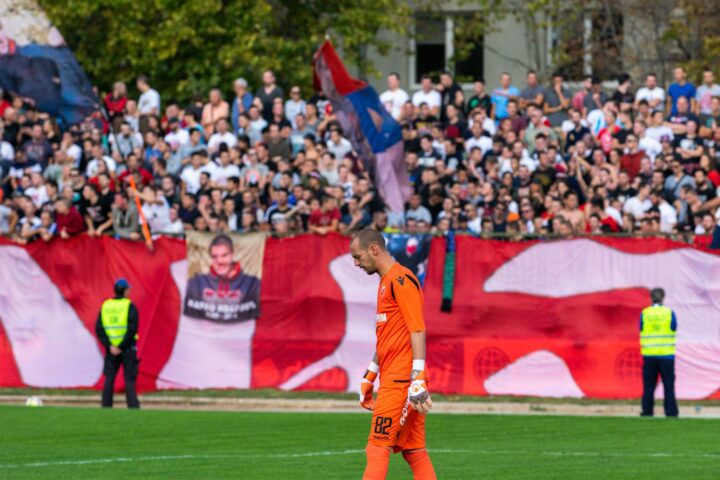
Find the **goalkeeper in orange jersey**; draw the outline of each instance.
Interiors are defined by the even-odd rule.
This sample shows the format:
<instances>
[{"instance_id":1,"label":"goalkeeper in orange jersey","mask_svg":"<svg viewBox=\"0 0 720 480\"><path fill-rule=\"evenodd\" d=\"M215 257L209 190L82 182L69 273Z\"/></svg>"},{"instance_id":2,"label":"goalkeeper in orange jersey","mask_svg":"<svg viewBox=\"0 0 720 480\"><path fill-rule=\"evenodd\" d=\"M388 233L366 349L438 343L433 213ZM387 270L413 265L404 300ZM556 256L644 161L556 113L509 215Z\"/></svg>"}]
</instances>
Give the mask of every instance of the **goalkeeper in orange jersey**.
<instances>
[{"instance_id":1,"label":"goalkeeper in orange jersey","mask_svg":"<svg viewBox=\"0 0 720 480\"><path fill-rule=\"evenodd\" d=\"M419 282L410 270L395 262L387 250L383 236L375 230L364 229L354 235L350 245L350 249L355 265L370 275L377 273L381 278L378 290L376 325L377 344L375 354L361 382L360 391L360 405L373 412L369 437L366 449L367 463L363 480L385 480L391 452L401 452L411 468L414 480L435 480L436 476L425 443L425 414L431 409L432 405L426 382L425 362L426 348L426 335L423 317L423 295ZM380 384L377 400L373 400L374 381L380 373Z\"/></svg>"}]
</instances>

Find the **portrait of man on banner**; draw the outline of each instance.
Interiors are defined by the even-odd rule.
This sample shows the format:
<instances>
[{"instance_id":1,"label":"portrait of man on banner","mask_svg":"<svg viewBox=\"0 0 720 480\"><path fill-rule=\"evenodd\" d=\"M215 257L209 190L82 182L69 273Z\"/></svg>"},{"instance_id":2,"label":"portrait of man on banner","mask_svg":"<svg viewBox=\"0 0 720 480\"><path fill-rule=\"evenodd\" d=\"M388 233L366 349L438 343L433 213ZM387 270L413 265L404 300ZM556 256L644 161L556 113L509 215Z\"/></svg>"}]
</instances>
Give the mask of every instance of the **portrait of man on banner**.
<instances>
[{"instance_id":1,"label":"portrait of man on banner","mask_svg":"<svg viewBox=\"0 0 720 480\"><path fill-rule=\"evenodd\" d=\"M232 239L228 235L220 234L212 239L207 250L210 261L209 269L205 272L197 272L188 280L183 311L186 316L198 319L227 323L244 321L256 318L260 315L260 278L243 271L240 261L235 258L235 250Z\"/></svg>"},{"instance_id":2,"label":"portrait of man on banner","mask_svg":"<svg viewBox=\"0 0 720 480\"><path fill-rule=\"evenodd\" d=\"M187 259L174 262L171 266L171 273L181 297L178 328L171 354L158 379L158 388L249 388L251 384L252 360L252 341L260 311L260 295L265 238L263 233L222 235L212 235L199 232L188 232L186 239Z\"/></svg>"}]
</instances>

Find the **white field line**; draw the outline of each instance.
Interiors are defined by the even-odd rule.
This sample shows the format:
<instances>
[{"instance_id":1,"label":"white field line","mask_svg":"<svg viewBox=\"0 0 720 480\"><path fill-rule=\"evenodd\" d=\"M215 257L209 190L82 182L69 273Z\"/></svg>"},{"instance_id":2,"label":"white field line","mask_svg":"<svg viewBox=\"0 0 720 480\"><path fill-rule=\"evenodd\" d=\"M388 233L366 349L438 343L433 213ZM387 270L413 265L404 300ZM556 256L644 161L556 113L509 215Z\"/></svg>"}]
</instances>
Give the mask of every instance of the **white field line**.
<instances>
[{"instance_id":1,"label":"white field line","mask_svg":"<svg viewBox=\"0 0 720 480\"><path fill-rule=\"evenodd\" d=\"M309 452L299 453L231 455L225 454L196 454L126 457L72 460L41 462L33 462L21 464L0 464L0 469L23 468L32 468L54 466L76 466L113 463L127 463L149 461L167 461L201 459L268 459L297 458L363 454L365 450L355 449L350 450ZM471 450L449 449L434 449L429 452L436 453L471 453Z\"/></svg>"},{"instance_id":2,"label":"white field line","mask_svg":"<svg viewBox=\"0 0 720 480\"><path fill-rule=\"evenodd\" d=\"M301 453L230 455L222 454L195 454L125 457L68 460L11 464L0 464L0 469L14 469L65 466L77 466L122 463L193 460L204 459L275 459L316 457L346 455L356 455L363 454L365 450L357 449L350 450L307 452ZM715 458L720 459L720 453L681 454L666 452L651 452L645 453L623 452L586 452L541 451L539 452L525 452L525 456L576 457L594 457L603 458L607 457L628 458ZM507 450L473 450L451 449L429 449L430 454L452 454L461 453L491 456L496 455L517 455L519 451Z\"/></svg>"}]
</instances>

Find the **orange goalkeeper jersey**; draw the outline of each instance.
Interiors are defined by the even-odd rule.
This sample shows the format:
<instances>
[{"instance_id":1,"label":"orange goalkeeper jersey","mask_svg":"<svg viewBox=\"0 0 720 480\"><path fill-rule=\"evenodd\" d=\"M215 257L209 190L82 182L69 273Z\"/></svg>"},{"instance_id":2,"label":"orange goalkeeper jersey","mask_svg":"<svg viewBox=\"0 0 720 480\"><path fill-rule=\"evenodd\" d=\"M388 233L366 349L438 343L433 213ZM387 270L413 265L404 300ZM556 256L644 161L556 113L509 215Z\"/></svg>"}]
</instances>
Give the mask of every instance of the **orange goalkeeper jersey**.
<instances>
[{"instance_id":1,"label":"orange goalkeeper jersey","mask_svg":"<svg viewBox=\"0 0 720 480\"><path fill-rule=\"evenodd\" d=\"M423 316L423 294L418 280L409 269L396 262L381 279L378 289L378 296L376 326L377 343L376 348L380 370L380 379L381 385L394 383L406 386L410 379L413 358L410 340L410 333L424 331L425 327Z\"/></svg>"}]
</instances>

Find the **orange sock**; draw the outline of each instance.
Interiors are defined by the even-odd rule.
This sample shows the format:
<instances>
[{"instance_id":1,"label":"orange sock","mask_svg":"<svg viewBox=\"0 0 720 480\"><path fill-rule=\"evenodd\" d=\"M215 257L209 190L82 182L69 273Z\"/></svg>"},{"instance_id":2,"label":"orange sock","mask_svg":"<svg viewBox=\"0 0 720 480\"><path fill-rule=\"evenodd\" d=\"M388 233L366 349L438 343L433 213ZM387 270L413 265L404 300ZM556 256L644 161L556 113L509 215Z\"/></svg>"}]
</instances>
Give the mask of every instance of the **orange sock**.
<instances>
[{"instance_id":1,"label":"orange sock","mask_svg":"<svg viewBox=\"0 0 720 480\"><path fill-rule=\"evenodd\" d=\"M391 452L389 448L375 445L368 443L366 449L367 463L363 478L363 480L385 480L386 478L389 465L390 455Z\"/></svg>"},{"instance_id":2,"label":"orange sock","mask_svg":"<svg viewBox=\"0 0 720 480\"><path fill-rule=\"evenodd\" d=\"M436 480L437 478L430 458L426 449L419 449L415 450L409 450L403 451L402 455L411 468L414 480Z\"/></svg>"}]
</instances>

